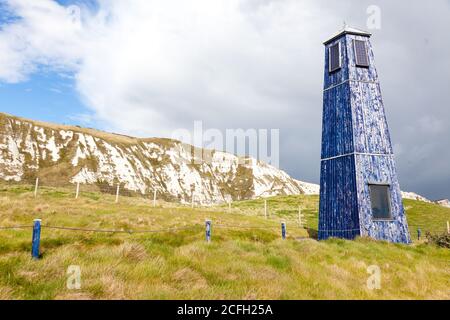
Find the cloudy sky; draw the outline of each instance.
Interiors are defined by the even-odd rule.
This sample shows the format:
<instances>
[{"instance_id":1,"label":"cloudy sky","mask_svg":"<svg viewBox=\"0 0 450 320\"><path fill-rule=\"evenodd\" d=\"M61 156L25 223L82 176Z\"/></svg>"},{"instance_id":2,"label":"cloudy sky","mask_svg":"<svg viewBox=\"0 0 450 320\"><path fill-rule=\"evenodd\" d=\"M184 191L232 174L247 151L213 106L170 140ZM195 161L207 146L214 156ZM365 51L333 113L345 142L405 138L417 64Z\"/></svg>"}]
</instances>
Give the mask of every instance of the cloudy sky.
<instances>
[{"instance_id":1,"label":"cloudy sky","mask_svg":"<svg viewBox=\"0 0 450 320\"><path fill-rule=\"evenodd\" d=\"M169 136L177 128L193 129L194 120L202 120L204 128L280 129L280 167L296 178L317 183L319 179L323 74L323 41L342 27L343 22L373 32L372 41L395 152L402 189L417 192L433 199L450 197L450 0L406 1L231 0L102 0L98 1L0 0L0 111L34 119L86 126L143 137L154 136ZM373 25L373 4L379 8L379 29L371 29Z\"/></svg>"}]
</instances>

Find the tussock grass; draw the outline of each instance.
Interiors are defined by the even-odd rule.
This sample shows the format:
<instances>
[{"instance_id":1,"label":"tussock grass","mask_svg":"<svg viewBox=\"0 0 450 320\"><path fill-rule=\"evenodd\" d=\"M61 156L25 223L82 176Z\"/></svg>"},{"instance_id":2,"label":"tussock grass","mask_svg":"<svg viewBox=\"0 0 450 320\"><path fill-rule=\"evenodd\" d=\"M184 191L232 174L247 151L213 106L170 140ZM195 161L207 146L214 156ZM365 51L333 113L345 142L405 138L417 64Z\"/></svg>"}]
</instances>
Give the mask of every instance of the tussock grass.
<instances>
[{"instance_id":1,"label":"tussock grass","mask_svg":"<svg viewBox=\"0 0 450 320\"><path fill-rule=\"evenodd\" d=\"M308 228L317 229L318 196L294 196L269 198L268 203L271 214L269 219L264 219L263 200L242 201L234 204L230 212L227 207L191 208L161 202L154 209L148 199L121 197L118 204L114 204L114 196L94 193L83 194L76 200L62 189L48 188L34 199L33 189L25 186L1 186L0 191L0 226L31 224L34 218L41 218L44 225L126 230L148 230L192 226L191 228L171 232L153 233L95 233L42 228L41 259L37 261L30 259L31 229L0 231L0 299L399 299L449 299L450 250L423 243L408 245L393 244L365 239L350 241L335 239L319 242L308 237L308 232L296 225L299 204L308 216ZM438 227L448 218L450 210L419 202L406 200L408 220L432 228ZM79 265L81 269L81 290L67 290L67 268L71 265ZM368 290L366 283L369 276L366 268L371 265L378 265L381 270L381 290ZM204 221L207 217L213 220L212 243L204 242ZM288 240L281 239L280 220L287 220ZM268 227L249 230L249 226Z\"/></svg>"}]
</instances>

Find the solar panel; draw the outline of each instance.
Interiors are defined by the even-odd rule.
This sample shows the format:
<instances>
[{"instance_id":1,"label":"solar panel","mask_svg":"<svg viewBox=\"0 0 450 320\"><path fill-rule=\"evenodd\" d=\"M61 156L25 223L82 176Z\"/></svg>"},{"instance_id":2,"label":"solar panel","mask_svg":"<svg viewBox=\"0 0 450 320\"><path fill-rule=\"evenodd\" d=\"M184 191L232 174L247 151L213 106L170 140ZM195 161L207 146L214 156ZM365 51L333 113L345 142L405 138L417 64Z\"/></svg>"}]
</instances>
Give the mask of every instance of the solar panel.
<instances>
[{"instance_id":1,"label":"solar panel","mask_svg":"<svg viewBox=\"0 0 450 320\"><path fill-rule=\"evenodd\" d=\"M369 67L369 64L365 41L361 40L354 40L354 48L356 63L357 66L364 67Z\"/></svg>"},{"instance_id":2,"label":"solar panel","mask_svg":"<svg viewBox=\"0 0 450 320\"><path fill-rule=\"evenodd\" d=\"M329 72L332 72L341 68L340 48L340 44L339 42L329 47Z\"/></svg>"}]
</instances>

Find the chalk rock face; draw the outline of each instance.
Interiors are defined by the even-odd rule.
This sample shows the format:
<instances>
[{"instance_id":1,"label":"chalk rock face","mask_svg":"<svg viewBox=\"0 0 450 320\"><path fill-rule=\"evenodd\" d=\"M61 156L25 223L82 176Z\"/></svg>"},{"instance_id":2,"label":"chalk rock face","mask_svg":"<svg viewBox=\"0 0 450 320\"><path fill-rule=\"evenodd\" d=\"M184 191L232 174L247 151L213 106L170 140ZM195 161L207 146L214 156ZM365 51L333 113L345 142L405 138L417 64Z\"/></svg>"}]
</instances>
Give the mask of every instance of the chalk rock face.
<instances>
[{"instance_id":1,"label":"chalk rock face","mask_svg":"<svg viewBox=\"0 0 450 320\"><path fill-rule=\"evenodd\" d=\"M304 194L311 195L319 195L320 193L320 185L318 184L310 183L301 181L297 181L304 193Z\"/></svg>"},{"instance_id":2,"label":"chalk rock face","mask_svg":"<svg viewBox=\"0 0 450 320\"><path fill-rule=\"evenodd\" d=\"M450 200L448 199L443 199L435 201L435 203L440 205L446 207L450 208Z\"/></svg>"},{"instance_id":3,"label":"chalk rock face","mask_svg":"<svg viewBox=\"0 0 450 320\"><path fill-rule=\"evenodd\" d=\"M100 187L120 184L122 189L150 195L155 189L159 196L169 201L190 202L193 196L196 203L208 204L278 195L311 194L318 192L317 185L306 183L293 179L285 172L265 163L249 158L244 158L220 151L198 149L174 140L162 138L141 139L89 129L37 122L7 115L0 113L0 179L18 182L22 181L32 183L37 176L44 185L64 186L77 183Z\"/></svg>"},{"instance_id":4,"label":"chalk rock face","mask_svg":"<svg viewBox=\"0 0 450 320\"><path fill-rule=\"evenodd\" d=\"M413 192L406 192L402 191L402 198L404 199L408 199L421 201L430 203L433 202L424 197Z\"/></svg>"}]
</instances>

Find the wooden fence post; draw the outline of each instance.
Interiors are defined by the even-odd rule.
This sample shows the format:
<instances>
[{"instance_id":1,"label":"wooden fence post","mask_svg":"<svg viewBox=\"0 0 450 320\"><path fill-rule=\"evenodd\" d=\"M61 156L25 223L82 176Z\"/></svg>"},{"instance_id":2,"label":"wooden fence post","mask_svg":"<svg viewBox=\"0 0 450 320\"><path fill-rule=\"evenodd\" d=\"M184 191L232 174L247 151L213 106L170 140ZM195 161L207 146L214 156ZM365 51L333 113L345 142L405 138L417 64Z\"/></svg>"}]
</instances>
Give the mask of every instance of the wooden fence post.
<instances>
[{"instance_id":1,"label":"wooden fence post","mask_svg":"<svg viewBox=\"0 0 450 320\"><path fill-rule=\"evenodd\" d=\"M206 240L208 243L211 242L211 231L212 221L210 220L206 220L205 223L205 227L206 231L205 229Z\"/></svg>"},{"instance_id":2,"label":"wooden fence post","mask_svg":"<svg viewBox=\"0 0 450 320\"><path fill-rule=\"evenodd\" d=\"M75 199L78 199L79 194L79 190L80 184L78 181L76 187L76 192Z\"/></svg>"},{"instance_id":3,"label":"wooden fence post","mask_svg":"<svg viewBox=\"0 0 450 320\"><path fill-rule=\"evenodd\" d=\"M31 252L33 260L34 259L39 259L40 253L40 244L41 224L41 219L35 219L34 221L32 237L32 248Z\"/></svg>"},{"instance_id":4,"label":"wooden fence post","mask_svg":"<svg viewBox=\"0 0 450 320\"><path fill-rule=\"evenodd\" d=\"M119 199L120 185L118 182L116 192L116 197L115 202L118 203Z\"/></svg>"},{"instance_id":5,"label":"wooden fence post","mask_svg":"<svg viewBox=\"0 0 450 320\"><path fill-rule=\"evenodd\" d=\"M192 193L191 202L191 207L194 208L194 196Z\"/></svg>"},{"instance_id":6,"label":"wooden fence post","mask_svg":"<svg viewBox=\"0 0 450 320\"><path fill-rule=\"evenodd\" d=\"M153 196L153 207L156 207L156 191L157 193L156 189L154 189Z\"/></svg>"},{"instance_id":7,"label":"wooden fence post","mask_svg":"<svg viewBox=\"0 0 450 320\"><path fill-rule=\"evenodd\" d=\"M228 210L231 211L231 199L228 203Z\"/></svg>"},{"instance_id":8,"label":"wooden fence post","mask_svg":"<svg viewBox=\"0 0 450 320\"><path fill-rule=\"evenodd\" d=\"M286 222L282 221L284 222L281 222L281 227L282 239L285 240L286 238Z\"/></svg>"},{"instance_id":9,"label":"wooden fence post","mask_svg":"<svg viewBox=\"0 0 450 320\"><path fill-rule=\"evenodd\" d=\"M39 182L39 178L36 178L35 187L34 196L36 199L37 195Z\"/></svg>"},{"instance_id":10,"label":"wooden fence post","mask_svg":"<svg viewBox=\"0 0 450 320\"><path fill-rule=\"evenodd\" d=\"M264 210L265 218L267 219L268 218L267 211L267 201L265 198L264 203Z\"/></svg>"}]
</instances>

